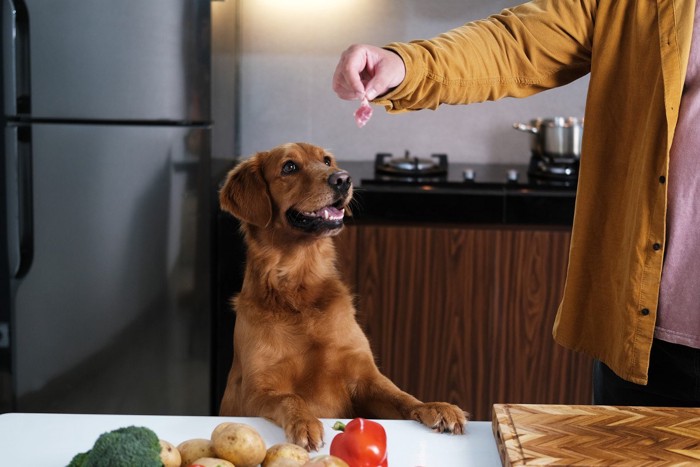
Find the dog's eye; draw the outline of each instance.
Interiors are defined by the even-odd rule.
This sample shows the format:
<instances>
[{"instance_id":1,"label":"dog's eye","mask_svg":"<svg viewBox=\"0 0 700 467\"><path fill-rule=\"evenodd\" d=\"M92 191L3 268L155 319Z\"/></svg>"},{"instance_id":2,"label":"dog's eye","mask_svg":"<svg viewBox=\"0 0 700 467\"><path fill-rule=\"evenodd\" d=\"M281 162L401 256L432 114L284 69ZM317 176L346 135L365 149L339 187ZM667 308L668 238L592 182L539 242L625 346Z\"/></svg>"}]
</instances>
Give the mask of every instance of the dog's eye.
<instances>
[{"instance_id":1,"label":"dog's eye","mask_svg":"<svg viewBox=\"0 0 700 467\"><path fill-rule=\"evenodd\" d=\"M332 164L331 158L327 156L324 157L324 162L327 166L331 166Z\"/></svg>"},{"instance_id":2,"label":"dog's eye","mask_svg":"<svg viewBox=\"0 0 700 467\"><path fill-rule=\"evenodd\" d=\"M299 169L298 168L295 162L291 161L286 161L283 166L282 171L283 174L290 174L297 171Z\"/></svg>"}]
</instances>

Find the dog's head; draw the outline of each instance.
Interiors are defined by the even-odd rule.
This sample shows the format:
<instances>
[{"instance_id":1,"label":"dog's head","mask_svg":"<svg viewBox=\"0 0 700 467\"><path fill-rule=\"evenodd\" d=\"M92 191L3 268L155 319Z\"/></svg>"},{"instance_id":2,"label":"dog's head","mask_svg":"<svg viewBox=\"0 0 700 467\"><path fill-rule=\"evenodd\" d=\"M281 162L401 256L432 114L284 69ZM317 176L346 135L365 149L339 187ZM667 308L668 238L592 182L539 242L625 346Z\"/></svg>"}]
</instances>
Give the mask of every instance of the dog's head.
<instances>
[{"instance_id":1,"label":"dog's head","mask_svg":"<svg viewBox=\"0 0 700 467\"><path fill-rule=\"evenodd\" d=\"M269 151L258 153L236 166L228 175L220 194L220 206L243 222L264 229L284 230L317 236L335 235L342 229L344 216L352 197L353 189L349 174L337 166L334 156L322 148L305 143L289 143L274 148Z\"/></svg>"}]
</instances>

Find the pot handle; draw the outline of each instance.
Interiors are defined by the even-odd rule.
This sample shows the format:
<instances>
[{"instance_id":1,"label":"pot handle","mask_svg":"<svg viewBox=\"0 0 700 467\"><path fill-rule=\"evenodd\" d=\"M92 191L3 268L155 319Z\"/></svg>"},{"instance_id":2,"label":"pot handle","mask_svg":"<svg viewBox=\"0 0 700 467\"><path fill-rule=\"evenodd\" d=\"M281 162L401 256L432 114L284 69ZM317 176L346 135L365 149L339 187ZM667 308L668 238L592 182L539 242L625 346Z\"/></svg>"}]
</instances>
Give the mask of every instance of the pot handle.
<instances>
[{"instance_id":1,"label":"pot handle","mask_svg":"<svg viewBox=\"0 0 700 467\"><path fill-rule=\"evenodd\" d=\"M517 129L517 130L534 134L538 134L538 128L531 125L526 124L522 123L513 123L513 128Z\"/></svg>"}]
</instances>

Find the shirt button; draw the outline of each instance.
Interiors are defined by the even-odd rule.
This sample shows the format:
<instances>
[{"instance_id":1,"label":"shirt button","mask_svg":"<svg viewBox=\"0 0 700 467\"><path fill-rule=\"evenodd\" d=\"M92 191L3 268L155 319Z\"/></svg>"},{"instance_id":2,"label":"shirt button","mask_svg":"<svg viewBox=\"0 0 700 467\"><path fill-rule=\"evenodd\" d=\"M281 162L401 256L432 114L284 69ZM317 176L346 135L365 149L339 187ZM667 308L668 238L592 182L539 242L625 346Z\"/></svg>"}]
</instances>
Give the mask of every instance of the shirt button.
<instances>
[{"instance_id":1,"label":"shirt button","mask_svg":"<svg viewBox=\"0 0 700 467\"><path fill-rule=\"evenodd\" d=\"M644 308L641 310L641 314L644 316L645 316L649 315L650 311L648 308Z\"/></svg>"},{"instance_id":2,"label":"shirt button","mask_svg":"<svg viewBox=\"0 0 700 467\"><path fill-rule=\"evenodd\" d=\"M657 251L661 249L661 244L659 243L654 243L652 247L653 249L653 250Z\"/></svg>"},{"instance_id":3,"label":"shirt button","mask_svg":"<svg viewBox=\"0 0 700 467\"><path fill-rule=\"evenodd\" d=\"M666 177L664 176L660 176L659 178L659 182L662 184L664 184L666 180Z\"/></svg>"}]
</instances>

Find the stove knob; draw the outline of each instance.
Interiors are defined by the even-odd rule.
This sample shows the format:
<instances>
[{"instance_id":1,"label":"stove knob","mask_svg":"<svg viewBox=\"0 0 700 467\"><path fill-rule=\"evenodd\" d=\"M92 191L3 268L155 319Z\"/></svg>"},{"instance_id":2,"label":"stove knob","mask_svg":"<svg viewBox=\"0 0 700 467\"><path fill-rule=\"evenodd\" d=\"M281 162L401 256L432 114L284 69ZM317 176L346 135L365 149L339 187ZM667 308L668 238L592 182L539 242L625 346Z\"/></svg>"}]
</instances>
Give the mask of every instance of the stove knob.
<instances>
[{"instance_id":1,"label":"stove knob","mask_svg":"<svg viewBox=\"0 0 700 467\"><path fill-rule=\"evenodd\" d=\"M507 171L507 180L510 182L517 182L519 177L519 173L516 169L511 169Z\"/></svg>"},{"instance_id":2,"label":"stove knob","mask_svg":"<svg viewBox=\"0 0 700 467\"><path fill-rule=\"evenodd\" d=\"M472 169L465 169L463 173L464 181L474 181L475 179L476 174L474 170Z\"/></svg>"}]
</instances>

